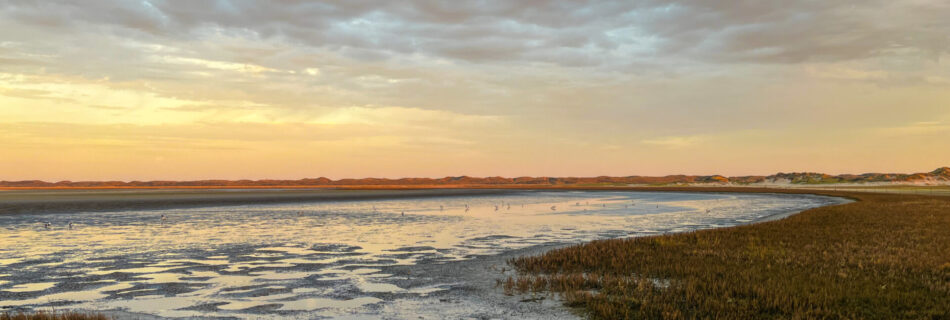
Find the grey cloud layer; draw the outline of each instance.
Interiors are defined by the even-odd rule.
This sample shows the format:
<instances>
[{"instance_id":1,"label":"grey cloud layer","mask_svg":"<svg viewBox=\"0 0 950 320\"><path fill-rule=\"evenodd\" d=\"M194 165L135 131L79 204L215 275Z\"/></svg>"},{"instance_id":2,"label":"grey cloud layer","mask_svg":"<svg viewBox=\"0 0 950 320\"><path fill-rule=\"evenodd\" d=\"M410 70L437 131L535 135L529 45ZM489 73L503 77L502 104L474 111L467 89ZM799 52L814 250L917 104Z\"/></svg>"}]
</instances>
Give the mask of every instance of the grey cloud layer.
<instances>
[{"instance_id":1,"label":"grey cloud layer","mask_svg":"<svg viewBox=\"0 0 950 320\"><path fill-rule=\"evenodd\" d=\"M670 135L682 136L737 129L756 129L825 121L860 126L851 114L886 114L892 105L820 83L809 77L868 82L881 87L898 83L947 82L950 70L932 61L949 50L950 3L944 0L866 1L392 1L270 1L0 1L0 72L47 76L42 81L89 81L119 89L130 88L162 97L186 100L183 105L162 110L228 121L250 114L288 122L314 120L337 108L393 106L512 118L526 132L563 135L577 140L593 140L600 136ZM934 101L896 112L885 120L916 121L936 113L939 90L911 94L892 91L895 95L924 97ZM25 89L0 94L41 99L63 98ZM827 110L848 110L848 114L817 117ZM810 74L801 72L802 65L816 69Z\"/></svg>"},{"instance_id":2,"label":"grey cloud layer","mask_svg":"<svg viewBox=\"0 0 950 320\"><path fill-rule=\"evenodd\" d=\"M599 66L669 57L701 62L730 62L791 63L809 61L837 61L863 58L906 50L937 56L950 49L950 3L943 1L670 1L344 1L320 3L303 1L3 1L2 16L23 25L60 29L66 32L79 28L122 27L110 31L121 37L140 37L136 32L160 38L200 39L211 33L247 32L263 39L279 39L309 47L338 51L350 57L367 60L384 59L399 55L418 55L464 62L539 62L567 66Z\"/></svg>"}]
</instances>

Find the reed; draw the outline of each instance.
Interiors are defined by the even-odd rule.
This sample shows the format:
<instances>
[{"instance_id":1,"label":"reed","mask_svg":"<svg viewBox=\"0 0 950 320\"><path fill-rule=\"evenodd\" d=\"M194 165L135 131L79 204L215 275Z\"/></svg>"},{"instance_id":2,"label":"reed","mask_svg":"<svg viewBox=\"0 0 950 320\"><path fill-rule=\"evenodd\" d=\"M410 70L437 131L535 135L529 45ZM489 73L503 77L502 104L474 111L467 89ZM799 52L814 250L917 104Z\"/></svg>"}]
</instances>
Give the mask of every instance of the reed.
<instances>
[{"instance_id":1,"label":"reed","mask_svg":"<svg viewBox=\"0 0 950 320\"><path fill-rule=\"evenodd\" d=\"M883 318L950 319L950 198L930 196L824 192L856 199L853 203L812 209L782 220L758 224L669 235L596 241L552 251L538 256L514 258L508 261L520 274L503 283L506 292L548 292L558 294L566 305L581 308L592 319L664 318L669 319L722 318L846 318L879 319Z\"/></svg>"}]
</instances>

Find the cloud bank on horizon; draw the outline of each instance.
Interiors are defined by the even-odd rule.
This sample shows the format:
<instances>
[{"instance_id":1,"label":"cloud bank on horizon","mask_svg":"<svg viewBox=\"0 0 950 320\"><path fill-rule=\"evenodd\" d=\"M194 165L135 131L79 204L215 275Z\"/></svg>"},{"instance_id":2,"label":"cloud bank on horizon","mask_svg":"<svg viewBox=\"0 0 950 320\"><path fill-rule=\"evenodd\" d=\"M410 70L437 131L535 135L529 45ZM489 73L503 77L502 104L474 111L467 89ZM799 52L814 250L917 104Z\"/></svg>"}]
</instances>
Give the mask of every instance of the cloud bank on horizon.
<instances>
[{"instance_id":1,"label":"cloud bank on horizon","mask_svg":"<svg viewBox=\"0 0 950 320\"><path fill-rule=\"evenodd\" d=\"M443 176L450 175L556 176L702 174L746 175L798 170L844 173L875 171L915 172L946 165L950 157L950 66L950 2L935 0L871 1L349 1L322 3L303 1L6 1L0 5L0 179L160 179Z\"/></svg>"}]
</instances>

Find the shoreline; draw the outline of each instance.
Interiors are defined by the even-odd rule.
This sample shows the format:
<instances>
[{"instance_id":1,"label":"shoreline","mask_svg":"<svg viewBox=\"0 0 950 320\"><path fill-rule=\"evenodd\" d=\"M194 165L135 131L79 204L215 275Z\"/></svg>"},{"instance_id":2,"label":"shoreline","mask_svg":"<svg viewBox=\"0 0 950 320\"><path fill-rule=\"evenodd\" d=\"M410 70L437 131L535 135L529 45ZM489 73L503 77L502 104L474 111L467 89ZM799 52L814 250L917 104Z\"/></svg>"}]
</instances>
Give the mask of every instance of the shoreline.
<instances>
[{"instance_id":1,"label":"shoreline","mask_svg":"<svg viewBox=\"0 0 950 320\"><path fill-rule=\"evenodd\" d=\"M0 191L0 215L17 214L49 214L73 212L103 212L108 211L211 207L218 206L334 201L384 200L435 197L489 195L536 191L609 191L725 193L751 193L844 195L848 192L830 192L802 189L780 189L749 187L653 187L634 186L622 187L588 186L520 186L461 186L448 188L428 186L396 186L309 188L221 188L119 188L97 189L79 188L59 189L25 189Z\"/></svg>"},{"instance_id":2,"label":"shoreline","mask_svg":"<svg viewBox=\"0 0 950 320\"><path fill-rule=\"evenodd\" d=\"M561 318L579 318L577 310L565 306L560 298L544 295L533 296L529 298L516 295L510 296L495 282L518 274L507 264L507 260L527 256L541 255L557 249L584 244L588 241L547 243L503 251L496 254L475 256L468 260L456 261L444 264L424 264L408 266L399 265L382 267L384 273L403 274L410 272L414 275L426 275L422 280L415 278L394 281L399 287L410 288L432 282L455 283L452 290L437 293L420 300L409 301L413 306L441 310L438 308L455 308L452 304L471 305L492 305L493 309L470 314L474 316L484 318L529 318L538 319ZM432 190L422 193L413 193L405 196L454 196L518 192L526 190L477 190ZM736 226L756 224L769 219L779 219L801 212L776 210L775 213L753 221L741 223ZM107 311L103 313L121 318L159 318L148 314L142 314L119 311ZM391 197L393 192L369 193L373 197ZM635 190L638 191L657 191L698 192L694 189L688 190ZM634 191L610 188L595 190L604 191ZM731 190L727 191L720 190L711 191L705 192L726 193L739 193ZM829 201L824 206L836 204L842 201ZM377 314L385 315L385 308ZM278 198L273 201L281 201L285 198ZM800 195L807 198L813 195ZM409 192L404 190L399 193Z\"/></svg>"},{"instance_id":3,"label":"shoreline","mask_svg":"<svg viewBox=\"0 0 950 320\"><path fill-rule=\"evenodd\" d=\"M163 209L210 207L219 206L310 202L384 200L435 197L504 194L518 192L510 190L476 189L431 189L409 190L357 190L335 189L311 190L252 190L230 191L226 189L200 190L162 190L127 192L92 190L77 192L55 191L24 191L12 193L0 193L0 215L17 214L43 214Z\"/></svg>"}]
</instances>

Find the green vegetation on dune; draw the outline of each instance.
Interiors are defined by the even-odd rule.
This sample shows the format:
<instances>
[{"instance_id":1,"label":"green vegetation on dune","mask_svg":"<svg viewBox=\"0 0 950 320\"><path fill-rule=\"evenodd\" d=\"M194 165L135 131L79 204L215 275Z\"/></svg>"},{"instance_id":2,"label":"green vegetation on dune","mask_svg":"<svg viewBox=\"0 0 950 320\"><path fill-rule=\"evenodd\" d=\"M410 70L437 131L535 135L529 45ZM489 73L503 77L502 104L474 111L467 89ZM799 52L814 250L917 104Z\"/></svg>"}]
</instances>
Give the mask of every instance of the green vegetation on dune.
<instances>
[{"instance_id":1,"label":"green vegetation on dune","mask_svg":"<svg viewBox=\"0 0 950 320\"><path fill-rule=\"evenodd\" d=\"M521 275L503 282L506 292L546 292L559 294L567 305L578 307L594 319L655 318L683 319L702 318L745 319L758 318L877 318L950 319L950 198L929 196L827 192L859 200L848 204L812 209L782 220L752 225L659 236L598 241L552 251L539 256L517 258L509 261Z\"/></svg>"}]
</instances>

